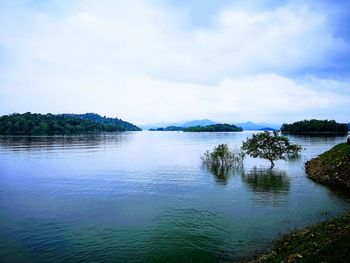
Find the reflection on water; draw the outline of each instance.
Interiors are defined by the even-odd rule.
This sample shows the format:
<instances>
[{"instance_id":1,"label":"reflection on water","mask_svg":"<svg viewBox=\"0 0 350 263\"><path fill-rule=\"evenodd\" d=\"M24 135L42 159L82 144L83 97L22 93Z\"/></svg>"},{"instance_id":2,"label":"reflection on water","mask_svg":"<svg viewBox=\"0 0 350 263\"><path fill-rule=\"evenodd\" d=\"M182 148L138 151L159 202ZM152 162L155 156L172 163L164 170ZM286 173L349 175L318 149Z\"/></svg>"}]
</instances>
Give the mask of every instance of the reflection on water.
<instances>
[{"instance_id":1,"label":"reflection on water","mask_svg":"<svg viewBox=\"0 0 350 263\"><path fill-rule=\"evenodd\" d=\"M128 133L114 132L116 133L94 134L83 135L65 136L0 136L0 144L3 151L7 150L12 151L47 151L67 149L70 150L91 148L89 149L99 148L105 146L118 145L128 140L132 137L132 133Z\"/></svg>"},{"instance_id":2,"label":"reflection on water","mask_svg":"<svg viewBox=\"0 0 350 263\"><path fill-rule=\"evenodd\" d=\"M0 262L148 262L230 262L243 256L251 255L258 249L269 248L273 239L295 227L301 227L324 219L324 210L330 217L350 209L349 197L335 189L319 185L307 179L303 166L305 161L343 141L347 137L312 137L290 136L291 141L303 145L301 159L290 161L277 161L274 170L264 169L270 165L265 160L246 158L243 169L213 169L209 171L202 169L200 157L205 151L225 142L231 148L237 148L253 132L230 133L125 132L127 133L98 134L82 136L0 137Z\"/></svg>"},{"instance_id":3,"label":"reflection on water","mask_svg":"<svg viewBox=\"0 0 350 263\"><path fill-rule=\"evenodd\" d=\"M290 183L289 179L286 175L286 172L284 171L269 169L259 169L255 167L251 170L247 172L242 172L242 180L244 184L250 191L257 192L265 192L284 193L288 193L290 187Z\"/></svg>"},{"instance_id":4,"label":"reflection on water","mask_svg":"<svg viewBox=\"0 0 350 263\"><path fill-rule=\"evenodd\" d=\"M243 184L244 189L253 194L253 202L255 203L267 205L280 205L286 200L289 193L290 187L290 179L287 175L285 171L281 170L265 168L260 168L254 167L251 169L246 169L246 170L242 167L235 168L213 167L208 168L208 169L215 179L216 184L221 185L227 185L231 177L240 177Z\"/></svg>"},{"instance_id":5,"label":"reflection on water","mask_svg":"<svg viewBox=\"0 0 350 263\"><path fill-rule=\"evenodd\" d=\"M214 176L215 180L215 182L219 185L227 185L228 182L230 177L234 175L235 173L240 172L242 171L243 167L231 167L215 166L211 166L209 167L203 167L207 170Z\"/></svg>"},{"instance_id":6,"label":"reflection on water","mask_svg":"<svg viewBox=\"0 0 350 263\"><path fill-rule=\"evenodd\" d=\"M254 196L253 200L258 203L263 204L280 205L287 200L287 195L289 194L290 186L290 180L287 176L285 171L269 169L259 169L255 167L251 170L247 172L242 171L242 181L245 188L249 191L253 192Z\"/></svg>"}]
</instances>

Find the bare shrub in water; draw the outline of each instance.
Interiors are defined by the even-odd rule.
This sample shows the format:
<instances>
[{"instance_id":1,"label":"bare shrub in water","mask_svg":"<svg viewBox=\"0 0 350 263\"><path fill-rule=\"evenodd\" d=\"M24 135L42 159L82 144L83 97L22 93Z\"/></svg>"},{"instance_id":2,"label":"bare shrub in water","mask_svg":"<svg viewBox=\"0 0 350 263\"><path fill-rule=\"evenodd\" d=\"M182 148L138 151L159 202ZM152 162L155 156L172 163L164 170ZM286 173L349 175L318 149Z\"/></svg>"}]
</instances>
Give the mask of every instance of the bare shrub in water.
<instances>
[{"instance_id":1,"label":"bare shrub in water","mask_svg":"<svg viewBox=\"0 0 350 263\"><path fill-rule=\"evenodd\" d=\"M214 148L212 152L209 151L209 150L204 153L201 157L202 163L203 165L209 168L226 168L242 166L245 155L244 152L237 150L232 151L229 149L227 144L220 144Z\"/></svg>"}]
</instances>

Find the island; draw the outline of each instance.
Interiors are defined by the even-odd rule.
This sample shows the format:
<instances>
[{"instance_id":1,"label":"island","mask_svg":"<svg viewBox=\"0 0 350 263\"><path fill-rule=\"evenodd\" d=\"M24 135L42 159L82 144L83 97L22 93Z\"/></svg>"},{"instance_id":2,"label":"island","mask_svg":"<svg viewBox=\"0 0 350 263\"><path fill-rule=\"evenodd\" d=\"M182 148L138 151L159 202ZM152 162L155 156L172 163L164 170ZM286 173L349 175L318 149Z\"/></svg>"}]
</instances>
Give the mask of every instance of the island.
<instances>
[{"instance_id":1,"label":"island","mask_svg":"<svg viewBox=\"0 0 350 263\"><path fill-rule=\"evenodd\" d=\"M310 120L306 120L295 122L291 124L283 124L281 128L281 132L286 134L305 135L343 135L348 133L349 129L348 125L344 123L338 123L334 120L320 120L312 119Z\"/></svg>"},{"instance_id":2,"label":"island","mask_svg":"<svg viewBox=\"0 0 350 263\"><path fill-rule=\"evenodd\" d=\"M186 127L173 126L169 126L164 128L154 128L148 130L150 131L175 131L194 132L239 132L243 130L242 128L235 125L227 124L211 124L213 125L201 126L201 125Z\"/></svg>"},{"instance_id":3,"label":"island","mask_svg":"<svg viewBox=\"0 0 350 263\"><path fill-rule=\"evenodd\" d=\"M182 130L185 132L240 132L244 130L242 128L232 124L212 124L214 125L202 126L197 126L185 128Z\"/></svg>"},{"instance_id":4,"label":"island","mask_svg":"<svg viewBox=\"0 0 350 263\"><path fill-rule=\"evenodd\" d=\"M15 113L16 114L5 115L0 117L0 135L54 135L77 134L96 132L136 131L142 130L133 124L117 118L107 118L94 113L78 114L41 114L28 112L23 114Z\"/></svg>"},{"instance_id":5,"label":"island","mask_svg":"<svg viewBox=\"0 0 350 263\"><path fill-rule=\"evenodd\" d=\"M173 126L167 126L169 127L161 128L152 128L148 130L150 131L183 131L184 129L183 127Z\"/></svg>"}]
</instances>

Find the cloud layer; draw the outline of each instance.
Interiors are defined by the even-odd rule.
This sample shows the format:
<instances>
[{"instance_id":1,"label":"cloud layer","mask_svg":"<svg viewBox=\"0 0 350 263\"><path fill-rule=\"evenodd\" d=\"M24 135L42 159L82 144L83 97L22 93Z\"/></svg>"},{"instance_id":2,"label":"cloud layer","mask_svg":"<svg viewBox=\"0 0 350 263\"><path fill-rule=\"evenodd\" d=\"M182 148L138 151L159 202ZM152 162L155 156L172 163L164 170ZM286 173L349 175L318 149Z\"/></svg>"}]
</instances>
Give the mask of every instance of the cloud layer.
<instances>
[{"instance_id":1,"label":"cloud layer","mask_svg":"<svg viewBox=\"0 0 350 263\"><path fill-rule=\"evenodd\" d=\"M0 78L0 113L31 111L40 112L95 112L124 118L138 123L183 120L197 118L212 118L224 121L240 121L247 120L280 122L312 117L336 119L349 122L349 110L346 103L350 98L350 86L347 82L346 69L334 70L338 58L349 53L349 44L344 36L337 34L339 25L332 23L331 17L338 8L326 9L321 6L295 5L289 3L262 9L226 5L210 16L207 25L195 25L186 10L165 2L153 1L52 1L45 5L21 1L0 5Z\"/></svg>"}]
</instances>

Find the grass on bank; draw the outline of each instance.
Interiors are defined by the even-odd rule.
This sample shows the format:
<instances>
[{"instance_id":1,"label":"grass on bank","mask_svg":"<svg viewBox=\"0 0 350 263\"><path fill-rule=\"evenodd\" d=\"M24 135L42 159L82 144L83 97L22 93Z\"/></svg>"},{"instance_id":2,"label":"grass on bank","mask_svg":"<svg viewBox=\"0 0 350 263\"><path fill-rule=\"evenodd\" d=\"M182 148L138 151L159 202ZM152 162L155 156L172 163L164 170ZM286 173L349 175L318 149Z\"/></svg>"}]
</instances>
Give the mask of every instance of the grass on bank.
<instances>
[{"instance_id":1,"label":"grass on bank","mask_svg":"<svg viewBox=\"0 0 350 263\"><path fill-rule=\"evenodd\" d=\"M330 165L336 165L340 162L346 157L349 157L350 155L350 145L346 143L342 143L337 145L330 150L327 151L323 153L319 156L324 162Z\"/></svg>"},{"instance_id":2,"label":"grass on bank","mask_svg":"<svg viewBox=\"0 0 350 263\"><path fill-rule=\"evenodd\" d=\"M315 158L307 162L305 166L306 172L311 179L324 184L329 184L344 187L350 189L350 145L345 143L337 145L328 151L327 151Z\"/></svg>"},{"instance_id":3,"label":"grass on bank","mask_svg":"<svg viewBox=\"0 0 350 263\"><path fill-rule=\"evenodd\" d=\"M343 216L309 227L296 231L283 237L278 241L276 243L272 252L249 262L254 263L260 262L262 263L287 262L322 262L326 263L349 262L350 256L350 213Z\"/></svg>"}]
</instances>

